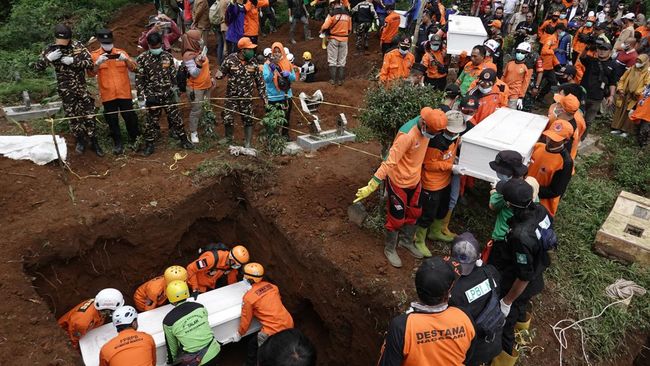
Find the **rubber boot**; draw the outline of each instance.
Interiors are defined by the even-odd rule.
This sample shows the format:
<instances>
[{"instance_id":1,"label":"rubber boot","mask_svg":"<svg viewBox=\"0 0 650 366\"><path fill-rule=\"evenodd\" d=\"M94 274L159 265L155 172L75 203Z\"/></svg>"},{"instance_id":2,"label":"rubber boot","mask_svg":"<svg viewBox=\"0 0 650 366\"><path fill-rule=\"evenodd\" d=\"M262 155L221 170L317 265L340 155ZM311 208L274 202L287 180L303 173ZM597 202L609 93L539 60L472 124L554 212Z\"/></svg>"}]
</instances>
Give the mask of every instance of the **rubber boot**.
<instances>
[{"instance_id":1,"label":"rubber boot","mask_svg":"<svg viewBox=\"0 0 650 366\"><path fill-rule=\"evenodd\" d=\"M400 235L398 245L403 248L408 250L412 256L419 259L423 258L423 254L416 248L413 242L415 233L417 226L415 225L404 225L400 230Z\"/></svg>"},{"instance_id":2,"label":"rubber boot","mask_svg":"<svg viewBox=\"0 0 650 366\"><path fill-rule=\"evenodd\" d=\"M113 155L120 155L124 153L124 148L120 140L119 142L115 142L112 152L113 152Z\"/></svg>"},{"instance_id":3,"label":"rubber boot","mask_svg":"<svg viewBox=\"0 0 650 366\"><path fill-rule=\"evenodd\" d=\"M143 151L143 155L145 156L149 156L152 155L155 149L154 147L154 143L152 142L147 141L146 143L145 141L145 147Z\"/></svg>"},{"instance_id":4,"label":"rubber boot","mask_svg":"<svg viewBox=\"0 0 650 366\"><path fill-rule=\"evenodd\" d=\"M345 77L345 67L338 67L338 84L339 86L343 85L343 84Z\"/></svg>"},{"instance_id":5,"label":"rubber boot","mask_svg":"<svg viewBox=\"0 0 650 366\"><path fill-rule=\"evenodd\" d=\"M493 359L490 365L493 366L514 366L517 361L519 356L519 352L513 349L513 355L511 355L503 351Z\"/></svg>"},{"instance_id":6,"label":"rubber boot","mask_svg":"<svg viewBox=\"0 0 650 366\"><path fill-rule=\"evenodd\" d=\"M431 257L432 255L430 251L426 245L425 238L427 233L427 229L417 226L417 228L415 234L415 240L414 244L416 248L421 252L424 257Z\"/></svg>"},{"instance_id":7,"label":"rubber boot","mask_svg":"<svg viewBox=\"0 0 650 366\"><path fill-rule=\"evenodd\" d=\"M434 220L432 224L429 228L429 231L427 237L428 239L436 241L451 242L455 237L446 235L441 231L444 224L444 220Z\"/></svg>"},{"instance_id":8,"label":"rubber boot","mask_svg":"<svg viewBox=\"0 0 650 366\"><path fill-rule=\"evenodd\" d=\"M452 213L452 210L448 210L447 214L443 220L444 223L441 229L441 231L444 235L454 237L458 235L449 230L449 225Z\"/></svg>"},{"instance_id":9,"label":"rubber boot","mask_svg":"<svg viewBox=\"0 0 650 366\"><path fill-rule=\"evenodd\" d=\"M85 150L86 145L85 140L85 136L81 135L77 135L76 138L76 142L75 151L80 154L82 154Z\"/></svg>"},{"instance_id":10,"label":"rubber boot","mask_svg":"<svg viewBox=\"0 0 650 366\"><path fill-rule=\"evenodd\" d=\"M97 156L102 157L104 156L104 153L97 139L97 137L92 137L91 140L91 147L95 152Z\"/></svg>"},{"instance_id":11,"label":"rubber boot","mask_svg":"<svg viewBox=\"0 0 650 366\"><path fill-rule=\"evenodd\" d=\"M184 134L180 137L179 138L179 142L180 144L183 149L190 150L194 149L194 144L191 143L188 138L186 134Z\"/></svg>"},{"instance_id":12,"label":"rubber boot","mask_svg":"<svg viewBox=\"0 0 650 366\"><path fill-rule=\"evenodd\" d=\"M528 312L526 312L526 319L528 319L524 322L519 322L519 321L515 323L515 328L514 326L515 332L529 329L532 317L532 314Z\"/></svg>"},{"instance_id":13,"label":"rubber boot","mask_svg":"<svg viewBox=\"0 0 650 366\"><path fill-rule=\"evenodd\" d=\"M335 85L336 83L337 71L337 67L335 66L330 66L329 69L330 74L330 78L329 82L331 85Z\"/></svg>"},{"instance_id":14,"label":"rubber boot","mask_svg":"<svg viewBox=\"0 0 650 366\"><path fill-rule=\"evenodd\" d=\"M225 134L224 138L221 139L217 142L222 145L229 144L232 142L233 138L234 130L234 126L232 125L225 125Z\"/></svg>"},{"instance_id":15,"label":"rubber boot","mask_svg":"<svg viewBox=\"0 0 650 366\"><path fill-rule=\"evenodd\" d=\"M385 240L385 244L384 253L389 262L393 267L400 268L402 267L402 263L396 251L396 248L399 232L395 231L387 231Z\"/></svg>"},{"instance_id":16,"label":"rubber boot","mask_svg":"<svg viewBox=\"0 0 650 366\"><path fill-rule=\"evenodd\" d=\"M245 126L244 129L245 136L244 147L246 148L250 148L253 134L253 126Z\"/></svg>"}]
</instances>

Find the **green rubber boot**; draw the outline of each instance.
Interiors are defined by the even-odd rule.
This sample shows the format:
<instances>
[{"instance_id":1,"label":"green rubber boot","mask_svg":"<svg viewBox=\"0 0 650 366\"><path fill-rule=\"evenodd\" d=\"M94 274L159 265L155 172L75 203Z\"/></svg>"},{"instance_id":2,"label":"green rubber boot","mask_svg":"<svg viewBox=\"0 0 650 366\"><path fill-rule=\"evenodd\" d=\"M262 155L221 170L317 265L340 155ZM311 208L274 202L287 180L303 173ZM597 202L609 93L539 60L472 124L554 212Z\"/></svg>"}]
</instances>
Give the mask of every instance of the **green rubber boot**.
<instances>
[{"instance_id":1,"label":"green rubber boot","mask_svg":"<svg viewBox=\"0 0 650 366\"><path fill-rule=\"evenodd\" d=\"M404 225L400 230L399 235L398 246L403 248L407 250L412 256L418 259L423 258L423 254L417 249L413 243L415 233L417 226L415 225Z\"/></svg>"},{"instance_id":2,"label":"green rubber boot","mask_svg":"<svg viewBox=\"0 0 650 366\"><path fill-rule=\"evenodd\" d=\"M427 237L428 239L436 241L451 242L454 238L453 236L445 235L442 231L443 227L445 223L444 220L435 220L429 228Z\"/></svg>"},{"instance_id":3,"label":"green rubber boot","mask_svg":"<svg viewBox=\"0 0 650 366\"><path fill-rule=\"evenodd\" d=\"M424 257L431 257L432 255L430 251L426 245L425 238L427 233L427 229L426 228L422 228L418 226L415 233L415 240L414 244L417 249L421 252Z\"/></svg>"}]
</instances>

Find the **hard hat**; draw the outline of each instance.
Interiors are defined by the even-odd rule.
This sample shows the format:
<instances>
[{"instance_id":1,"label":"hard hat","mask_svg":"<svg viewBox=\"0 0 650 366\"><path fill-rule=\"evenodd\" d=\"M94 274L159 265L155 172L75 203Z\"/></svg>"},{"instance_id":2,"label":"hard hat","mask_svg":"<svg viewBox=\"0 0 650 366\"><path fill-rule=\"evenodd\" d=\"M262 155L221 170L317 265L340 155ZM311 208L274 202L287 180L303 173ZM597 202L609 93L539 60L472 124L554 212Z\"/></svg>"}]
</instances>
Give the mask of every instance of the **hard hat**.
<instances>
[{"instance_id":1,"label":"hard hat","mask_svg":"<svg viewBox=\"0 0 650 366\"><path fill-rule=\"evenodd\" d=\"M186 281L188 276L185 268L181 266L177 265L174 265L167 268L164 273L164 277L166 282L166 284L168 284L175 280Z\"/></svg>"},{"instance_id":2,"label":"hard hat","mask_svg":"<svg viewBox=\"0 0 650 366\"><path fill-rule=\"evenodd\" d=\"M96 295L94 305L97 310L113 310L113 311L124 304L124 300L123 296L119 290L112 288L107 288L102 290Z\"/></svg>"},{"instance_id":3,"label":"hard hat","mask_svg":"<svg viewBox=\"0 0 650 366\"><path fill-rule=\"evenodd\" d=\"M305 51L302 56L304 60L309 61L312 59L312 56L310 52L309 51Z\"/></svg>"},{"instance_id":4,"label":"hard hat","mask_svg":"<svg viewBox=\"0 0 650 366\"><path fill-rule=\"evenodd\" d=\"M489 40L485 41L484 46L488 48L492 53L496 52L499 47L499 43L495 40L491 39L487 39Z\"/></svg>"},{"instance_id":5,"label":"hard hat","mask_svg":"<svg viewBox=\"0 0 650 366\"><path fill-rule=\"evenodd\" d=\"M420 117L425 123L428 130L434 132L438 132L444 130L447 126L447 118L444 112L438 109L434 109L430 107L425 107L421 109Z\"/></svg>"},{"instance_id":6,"label":"hard hat","mask_svg":"<svg viewBox=\"0 0 650 366\"><path fill-rule=\"evenodd\" d=\"M272 53L272 52L271 48L265 48L263 52L264 57L269 57Z\"/></svg>"},{"instance_id":7,"label":"hard hat","mask_svg":"<svg viewBox=\"0 0 650 366\"><path fill-rule=\"evenodd\" d=\"M237 44L237 48L241 50L246 49L253 49L257 47L257 45L253 43L249 37L243 37L241 38L240 38Z\"/></svg>"},{"instance_id":8,"label":"hard hat","mask_svg":"<svg viewBox=\"0 0 650 366\"><path fill-rule=\"evenodd\" d=\"M166 288L166 295L170 303L175 303L187 299L189 296L189 289L187 283L183 281L177 280L169 283Z\"/></svg>"},{"instance_id":9,"label":"hard hat","mask_svg":"<svg viewBox=\"0 0 650 366\"><path fill-rule=\"evenodd\" d=\"M117 327L123 325L130 325L133 321L137 320L138 315L136 309L131 306L121 306L115 310L112 316L112 321L114 326Z\"/></svg>"},{"instance_id":10,"label":"hard hat","mask_svg":"<svg viewBox=\"0 0 650 366\"><path fill-rule=\"evenodd\" d=\"M262 265L258 263L252 262L254 263L249 263L244 266L243 271L243 276L244 278L256 283L262 280L264 273L264 269Z\"/></svg>"},{"instance_id":11,"label":"hard hat","mask_svg":"<svg viewBox=\"0 0 650 366\"><path fill-rule=\"evenodd\" d=\"M530 53L532 49L530 43L526 42L522 42L517 46L516 50L520 51L524 51L528 53Z\"/></svg>"},{"instance_id":12,"label":"hard hat","mask_svg":"<svg viewBox=\"0 0 650 366\"><path fill-rule=\"evenodd\" d=\"M249 262L250 259L248 250L243 246L241 245L237 245L230 251L229 256L230 258L236 262L237 266L238 267L232 267L236 268Z\"/></svg>"},{"instance_id":13,"label":"hard hat","mask_svg":"<svg viewBox=\"0 0 650 366\"><path fill-rule=\"evenodd\" d=\"M289 62L293 62L294 60L294 55L292 53L288 53L290 54L287 54L287 59Z\"/></svg>"}]
</instances>

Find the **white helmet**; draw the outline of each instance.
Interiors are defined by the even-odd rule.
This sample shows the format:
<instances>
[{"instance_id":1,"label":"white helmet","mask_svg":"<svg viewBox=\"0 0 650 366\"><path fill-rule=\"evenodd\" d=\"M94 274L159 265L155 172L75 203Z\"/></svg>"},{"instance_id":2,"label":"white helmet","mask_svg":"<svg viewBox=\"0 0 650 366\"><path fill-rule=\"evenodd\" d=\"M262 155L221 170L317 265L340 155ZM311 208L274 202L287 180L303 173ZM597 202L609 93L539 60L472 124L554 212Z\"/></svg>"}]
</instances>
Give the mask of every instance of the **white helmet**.
<instances>
[{"instance_id":1,"label":"white helmet","mask_svg":"<svg viewBox=\"0 0 650 366\"><path fill-rule=\"evenodd\" d=\"M112 316L112 321L114 326L117 327L121 325L130 325L133 321L137 320L138 315L136 309L131 306L121 306L115 310Z\"/></svg>"},{"instance_id":2,"label":"white helmet","mask_svg":"<svg viewBox=\"0 0 650 366\"><path fill-rule=\"evenodd\" d=\"M517 46L516 50L520 51L524 51L528 53L530 53L532 49L531 44L527 42L522 42Z\"/></svg>"},{"instance_id":3,"label":"white helmet","mask_svg":"<svg viewBox=\"0 0 650 366\"><path fill-rule=\"evenodd\" d=\"M265 48L263 52L264 57L269 57L272 53L272 52L271 48Z\"/></svg>"},{"instance_id":4,"label":"white helmet","mask_svg":"<svg viewBox=\"0 0 650 366\"><path fill-rule=\"evenodd\" d=\"M124 300L123 296L119 290L112 288L107 288L100 291L96 296L94 305L97 310L113 310L113 311L124 304Z\"/></svg>"},{"instance_id":5,"label":"white helmet","mask_svg":"<svg viewBox=\"0 0 650 366\"><path fill-rule=\"evenodd\" d=\"M498 42L496 40L490 39L486 41L485 42L484 44L486 48L487 48L492 52L490 53L495 53L499 47L500 46Z\"/></svg>"},{"instance_id":6,"label":"white helmet","mask_svg":"<svg viewBox=\"0 0 650 366\"><path fill-rule=\"evenodd\" d=\"M287 54L287 59L289 62L293 62L294 60L294 55L292 53L288 53L290 54Z\"/></svg>"},{"instance_id":7,"label":"white helmet","mask_svg":"<svg viewBox=\"0 0 650 366\"><path fill-rule=\"evenodd\" d=\"M284 51L285 55L291 54L290 53L290 52L289 48L285 47L284 46Z\"/></svg>"}]
</instances>

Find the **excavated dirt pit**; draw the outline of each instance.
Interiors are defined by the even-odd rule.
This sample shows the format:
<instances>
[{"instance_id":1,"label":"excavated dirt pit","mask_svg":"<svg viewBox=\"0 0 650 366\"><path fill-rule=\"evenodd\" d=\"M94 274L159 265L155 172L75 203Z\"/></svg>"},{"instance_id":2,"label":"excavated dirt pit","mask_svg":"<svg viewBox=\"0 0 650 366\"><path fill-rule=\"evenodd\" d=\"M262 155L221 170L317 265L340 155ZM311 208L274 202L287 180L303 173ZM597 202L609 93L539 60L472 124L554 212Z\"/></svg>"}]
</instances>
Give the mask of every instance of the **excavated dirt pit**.
<instances>
[{"instance_id":1,"label":"excavated dirt pit","mask_svg":"<svg viewBox=\"0 0 650 366\"><path fill-rule=\"evenodd\" d=\"M203 245L218 241L230 244L242 244L248 247L253 260L264 264L270 280L280 287L284 302L294 317L296 324L318 347L319 364L367 365L369 359L376 358L378 338L374 322L364 321L365 307L356 306L355 293L342 277L331 275L337 271L316 253L305 253L293 247L298 240L290 241L270 222L249 205L233 179L228 178L211 187L206 188L167 213L147 215L137 223L116 226L111 220L99 225L98 231L105 231L104 226L114 226L108 235L103 234L97 238L92 246L75 253L58 253L54 256L38 256L25 263L25 272L30 276L37 293L45 300L52 312L57 318L84 299L91 298L102 288L113 287L123 292L127 303L132 304L132 295L140 284L162 273L167 266L174 264L185 265L197 256L197 249ZM235 364L244 357L245 349L240 344L224 348L224 364ZM347 349L343 354L336 350Z\"/></svg>"}]
</instances>

